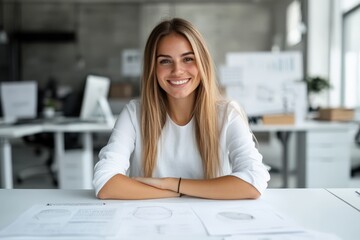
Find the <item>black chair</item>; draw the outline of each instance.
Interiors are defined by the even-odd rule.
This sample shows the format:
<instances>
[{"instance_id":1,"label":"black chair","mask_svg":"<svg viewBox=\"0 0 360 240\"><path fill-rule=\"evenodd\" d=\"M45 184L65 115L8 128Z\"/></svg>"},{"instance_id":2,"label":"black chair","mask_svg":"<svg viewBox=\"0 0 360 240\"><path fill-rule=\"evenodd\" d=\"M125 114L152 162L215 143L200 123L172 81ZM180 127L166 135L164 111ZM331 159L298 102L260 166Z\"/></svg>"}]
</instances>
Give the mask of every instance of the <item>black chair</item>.
<instances>
[{"instance_id":1,"label":"black chair","mask_svg":"<svg viewBox=\"0 0 360 240\"><path fill-rule=\"evenodd\" d=\"M38 176L46 175L50 175L52 182L55 187L58 186L56 167L54 164L54 137L53 133L40 133L34 135L23 137L24 142L30 146L34 147L34 151L37 156L41 155L44 151L48 153L48 155L44 162L24 169L19 172L16 177L17 182L20 184L27 179ZM61 112L62 110L64 116L69 117L79 116L80 112L81 100L81 94L75 91L67 95L63 98L58 100L60 101L62 107ZM65 141L65 149L72 149L80 147L79 140L79 134L75 133L67 133L64 135ZM39 91L39 99L38 103L41 104L43 100L43 91ZM38 114L41 114L42 110L42 106L40 104L38 107Z\"/></svg>"},{"instance_id":2,"label":"black chair","mask_svg":"<svg viewBox=\"0 0 360 240\"><path fill-rule=\"evenodd\" d=\"M21 170L16 176L16 180L19 185L25 180L32 177L50 174L51 178L54 186L57 186L57 180L56 175L52 167L53 159L54 139L52 134L46 133L33 134L35 135L26 136L22 138L25 143L30 146L34 148L34 152L36 156L40 156L44 151L48 153L47 157L43 163L37 164L34 165ZM42 117L43 105L45 98L46 90L40 88L38 89L37 110L37 117L40 118Z\"/></svg>"}]
</instances>

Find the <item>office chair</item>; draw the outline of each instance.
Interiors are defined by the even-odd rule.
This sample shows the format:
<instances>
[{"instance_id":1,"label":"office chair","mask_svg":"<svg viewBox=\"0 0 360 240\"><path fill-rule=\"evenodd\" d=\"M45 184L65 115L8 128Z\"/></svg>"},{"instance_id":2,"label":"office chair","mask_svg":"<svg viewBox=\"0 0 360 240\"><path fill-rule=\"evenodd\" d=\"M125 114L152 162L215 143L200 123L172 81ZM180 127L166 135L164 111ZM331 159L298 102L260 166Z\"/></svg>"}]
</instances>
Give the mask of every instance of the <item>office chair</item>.
<instances>
[{"instance_id":1,"label":"office chair","mask_svg":"<svg viewBox=\"0 0 360 240\"><path fill-rule=\"evenodd\" d=\"M43 163L31 166L22 170L16 175L16 179L17 183L21 184L25 180L32 177L37 176L45 175L46 174L50 174L52 181L54 186L57 186L57 180L54 172L52 168L53 151L54 145L54 140L52 134L46 133L33 134L35 135L26 136L22 138L24 142L34 148L34 152L36 156L40 156L44 150L48 152L48 156ZM46 93L46 90L40 88L38 89L37 110L37 116L41 117L43 109L43 105ZM51 89L50 93L55 90Z\"/></svg>"},{"instance_id":2,"label":"office chair","mask_svg":"<svg viewBox=\"0 0 360 240\"><path fill-rule=\"evenodd\" d=\"M54 159L55 156L54 151L54 137L53 133L41 133L33 135L24 137L23 140L29 145L35 147L34 151L36 155L40 155L44 150L48 153L48 155L44 162L24 169L19 172L16 177L17 182L20 184L27 179L38 176L46 175L50 175L53 184L56 188L58 185L55 162ZM58 100L61 102L63 115L67 117L79 116L80 112L81 101L81 97L78 92L74 91L67 95L63 98ZM65 149L71 149L80 147L79 140L79 135L76 133L67 133L64 135L65 141ZM44 91L39 91L39 103L42 104L44 96ZM43 107L40 105L38 107L38 114L41 114Z\"/></svg>"}]
</instances>

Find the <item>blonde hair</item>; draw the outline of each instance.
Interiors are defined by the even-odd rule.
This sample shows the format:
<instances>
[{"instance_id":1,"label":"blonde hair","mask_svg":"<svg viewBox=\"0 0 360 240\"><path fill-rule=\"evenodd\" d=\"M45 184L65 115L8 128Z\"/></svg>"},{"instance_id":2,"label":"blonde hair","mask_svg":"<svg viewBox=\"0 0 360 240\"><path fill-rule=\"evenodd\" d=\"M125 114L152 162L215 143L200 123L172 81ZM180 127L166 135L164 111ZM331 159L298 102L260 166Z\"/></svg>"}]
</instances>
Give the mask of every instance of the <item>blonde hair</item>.
<instances>
[{"instance_id":1,"label":"blonde hair","mask_svg":"<svg viewBox=\"0 0 360 240\"><path fill-rule=\"evenodd\" d=\"M167 99L166 94L161 88L158 83L156 75L156 56L159 40L163 37L173 33L181 34L187 38L193 49L201 80L196 93L196 101L194 109L195 132L198 148L202 159L204 175L206 179L217 177L220 172L219 149L219 132L217 108L217 103L220 98L220 95L216 80L214 66L211 56L203 38L198 30L189 22L183 19L176 18L163 21L152 30L145 45L141 91L141 132L143 148L143 172L145 177L151 177L156 163L157 151L157 147L161 132L166 120Z\"/></svg>"}]
</instances>

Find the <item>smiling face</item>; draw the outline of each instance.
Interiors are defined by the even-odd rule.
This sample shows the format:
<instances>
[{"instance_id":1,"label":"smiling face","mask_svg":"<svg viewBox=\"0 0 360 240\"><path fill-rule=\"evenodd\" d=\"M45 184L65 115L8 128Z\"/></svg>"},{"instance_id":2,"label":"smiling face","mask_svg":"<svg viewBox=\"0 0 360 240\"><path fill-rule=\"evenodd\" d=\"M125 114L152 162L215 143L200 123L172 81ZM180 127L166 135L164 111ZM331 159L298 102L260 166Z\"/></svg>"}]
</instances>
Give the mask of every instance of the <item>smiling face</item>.
<instances>
[{"instance_id":1,"label":"smiling face","mask_svg":"<svg viewBox=\"0 0 360 240\"><path fill-rule=\"evenodd\" d=\"M193 50L188 40L183 35L172 33L167 35L159 40L156 56L156 73L158 82L160 86L167 94L168 100L185 99L193 100L195 95L195 89L200 85L200 78L198 69Z\"/></svg>"}]
</instances>

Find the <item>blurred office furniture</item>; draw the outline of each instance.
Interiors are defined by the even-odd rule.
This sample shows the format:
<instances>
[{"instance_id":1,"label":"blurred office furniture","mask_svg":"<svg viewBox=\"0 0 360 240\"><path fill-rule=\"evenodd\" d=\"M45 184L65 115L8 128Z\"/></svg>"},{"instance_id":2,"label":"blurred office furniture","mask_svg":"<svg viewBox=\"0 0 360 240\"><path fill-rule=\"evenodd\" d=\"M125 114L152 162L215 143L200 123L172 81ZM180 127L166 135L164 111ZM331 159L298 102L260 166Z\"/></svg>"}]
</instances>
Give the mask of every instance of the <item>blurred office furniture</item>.
<instances>
[{"instance_id":1,"label":"blurred office furniture","mask_svg":"<svg viewBox=\"0 0 360 240\"><path fill-rule=\"evenodd\" d=\"M20 138L24 136L35 134L43 131L42 126L38 125L25 125L21 126L9 125L0 128L0 163L1 175L0 173L1 179L1 187L9 189L13 188L12 164L12 159L11 144L10 140L14 138Z\"/></svg>"},{"instance_id":2,"label":"blurred office furniture","mask_svg":"<svg viewBox=\"0 0 360 240\"><path fill-rule=\"evenodd\" d=\"M2 110L3 118L6 123L13 123L19 120L24 119L32 119L36 118L37 102L37 82L33 81L14 81L10 82L2 82L0 85Z\"/></svg>"},{"instance_id":3,"label":"blurred office furniture","mask_svg":"<svg viewBox=\"0 0 360 240\"><path fill-rule=\"evenodd\" d=\"M48 153L48 155L44 162L39 164L35 164L30 167L23 169L17 174L16 179L17 183L21 183L25 180L32 177L48 174L50 175L55 186L57 185L57 181L52 168L53 159L52 152L53 147L54 143L53 138L51 134L43 133L42 132L31 135L25 136L22 138L25 143L33 148L34 148L34 155L40 156L44 152ZM45 96L50 97L55 96L55 83L49 81L47 86L44 90L38 87L37 93L37 97L36 118L42 118L43 107Z\"/></svg>"},{"instance_id":4,"label":"blurred office furniture","mask_svg":"<svg viewBox=\"0 0 360 240\"><path fill-rule=\"evenodd\" d=\"M347 187L350 179L349 171L350 167L350 146L351 136L350 131L355 125L348 123L314 122L309 121L300 124L290 125L266 125L260 124L250 125L253 132L276 132L282 146L282 154L281 171L284 189L288 187L289 170L288 169L288 154L295 154L297 167L296 177L297 181L297 187ZM297 140L297 147L296 152L290 153L288 147L288 141L291 134L294 134Z\"/></svg>"},{"instance_id":5,"label":"blurred office furniture","mask_svg":"<svg viewBox=\"0 0 360 240\"><path fill-rule=\"evenodd\" d=\"M55 135L55 155L59 170L59 187L63 189L75 188L88 189L92 189L93 168L94 164L93 157L93 132L110 132L114 124L114 120L107 100L110 84L110 79L106 77L102 76L89 75L86 80L80 114L80 121L64 125L53 125L48 127ZM80 132L82 143L82 149L66 149L66 134L79 134ZM92 122L91 120L95 120L97 122Z\"/></svg>"},{"instance_id":6,"label":"blurred office furniture","mask_svg":"<svg viewBox=\"0 0 360 240\"><path fill-rule=\"evenodd\" d=\"M43 162L24 169L19 172L16 177L17 182L21 183L29 178L45 175L49 175L51 178L54 186L58 186L57 171L56 171L54 151L54 134L50 132L43 132L23 137L24 142L34 148L34 152L37 156L44 152L47 154L46 158ZM49 101L57 102L61 107L62 116L68 117L79 116L79 107L81 103L80 93L75 90L60 98L58 97L57 90L58 90L56 81L54 78L50 78L45 88L40 90L39 88L37 114L38 118L44 118L43 114L44 108ZM65 136L66 148L75 148L79 146L79 136L76 134L68 134Z\"/></svg>"},{"instance_id":7,"label":"blurred office furniture","mask_svg":"<svg viewBox=\"0 0 360 240\"><path fill-rule=\"evenodd\" d=\"M297 152L299 150L298 157L305 159L305 161L298 161L298 171L300 171L299 182L299 187L304 186L312 188L329 187L348 187L349 181L350 180L349 169L351 169L351 160L350 151L351 142L350 127L346 131L346 127L342 129L330 128L324 131L316 130L298 135L298 140L301 144L298 145Z\"/></svg>"},{"instance_id":8,"label":"blurred office furniture","mask_svg":"<svg viewBox=\"0 0 360 240\"><path fill-rule=\"evenodd\" d=\"M76 122L78 123L60 124L55 124L45 125L43 129L44 131L53 132L55 136L55 160L58 167L58 180L60 189L89 189L93 188L92 183L94 163L93 136L94 133L110 133L113 127L105 123L96 123ZM81 148L73 149L66 149L64 135L71 133L80 134Z\"/></svg>"},{"instance_id":9,"label":"blurred office furniture","mask_svg":"<svg viewBox=\"0 0 360 240\"><path fill-rule=\"evenodd\" d=\"M359 123L359 127L354 139L357 146L360 148L360 125ZM360 174L360 166L356 166L352 168L351 171L351 175L352 177L358 174Z\"/></svg>"}]
</instances>

